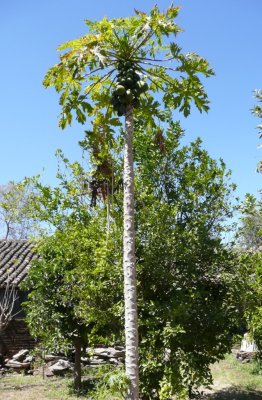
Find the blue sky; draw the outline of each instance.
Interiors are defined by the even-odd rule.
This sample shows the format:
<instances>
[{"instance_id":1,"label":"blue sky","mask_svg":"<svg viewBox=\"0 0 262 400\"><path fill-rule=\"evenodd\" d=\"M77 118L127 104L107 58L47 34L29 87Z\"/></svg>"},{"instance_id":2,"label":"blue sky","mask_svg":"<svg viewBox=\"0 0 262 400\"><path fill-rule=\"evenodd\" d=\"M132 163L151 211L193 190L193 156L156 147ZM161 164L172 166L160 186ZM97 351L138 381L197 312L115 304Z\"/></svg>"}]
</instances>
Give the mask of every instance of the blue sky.
<instances>
[{"instance_id":1,"label":"blue sky","mask_svg":"<svg viewBox=\"0 0 262 400\"><path fill-rule=\"evenodd\" d=\"M82 136L84 128L76 124L62 132L58 127L58 116L59 112L58 97L53 89L44 89L42 82L45 72L59 59L56 49L59 44L86 33L85 19L100 19L105 16L112 18L132 15L134 7L147 12L157 1L105 0L90 1L86 0L48 0L41 2L30 0L0 0L0 26L1 48L0 79L1 94L0 99L0 132L1 136L0 157L0 185L12 180L20 180L25 176L30 176L41 172L45 167L44 180L52 184L55 177L57 163L53 153L60 147L71 160L80 158L80 151L76 143ZM262 12L262 0L182 0L174 3L182 7L177 22L185 31L178 36L178 41L184 52L196 52L208 59L215 71L216 75L204 82L211 102L211 108L208 114L199 114L195 109L185 121L176 111L175 117L182 120L182 125L186 130L186 141L191 141L199 135L203 140L203 145L214 158L222 158L232 171L232 179L238 186L238 195L243 198L245 193L249 192L258 195L258 191L261 187L261 174L256 174L256 164L262 157L262 152L257 147L259 143L256 125L260 122L250 114L250 108L254 105L253 90L262 86L261 16ZM171 1L161 0L157 2L160 9L166 9Z\"/></svg>"}]
</instances>

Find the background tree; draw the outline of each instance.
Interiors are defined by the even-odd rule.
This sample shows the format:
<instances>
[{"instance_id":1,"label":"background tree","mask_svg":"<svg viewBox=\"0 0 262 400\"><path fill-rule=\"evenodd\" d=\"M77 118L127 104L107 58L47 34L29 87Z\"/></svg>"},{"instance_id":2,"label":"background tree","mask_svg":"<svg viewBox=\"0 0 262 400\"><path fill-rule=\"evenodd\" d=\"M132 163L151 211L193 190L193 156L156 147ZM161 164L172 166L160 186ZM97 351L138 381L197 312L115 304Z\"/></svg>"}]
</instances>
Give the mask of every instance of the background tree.
<instances>
[{"instance_id":1,"label":"background tree","mask_svg":"<svg viewBox=\"0 0 262 400\"><path fill-rule=\"evenodd\" d=\"M2 185L0 188L0 222L2 225L2 230L1 234L4 239L27 239L31 236L35 235L36 233L34 222L30 209L30 197L32 192L32 188L24 182L11 182L7 185Z\"/></svg>"},{"instance_id":2,"label":"background tree","mask_svg":"<svg viewBox=\"0 0 262 400\"><path fill-rule=\"evenodd\" d=\"M251 111L253 114L261 120L262 120L262 107L260 103L262 103L262 91L261 89L257 89L256 91L255 89L255 97L258 103L258 104L253 107ZM262 124L260 123L257 127L259 131L259 137L261 140L262 136ZM257 169L258 173L262 171L262 162L261 160L258 164Z\"/></svg>"},{"instance_id":3,"label":"background tree","mask_svg":"<svg viewBox=\"0 0 262 400\"><path fill-rule=\"evenodd\" d=\"M87 115L93 117L93 132L101 137L101 130L104 135L103 139L109 147L113 144L113 127L120 124L112 113L117 112L118 116L125 115L125 131L123 137L124 159L124 231L123 254L125 301L126 361L126 372L131 381L129 399L138 400L138 347L135 254L134 211L134 190L133 147L132 143L134 126L133 121L135 107L150 124L155 126L154 117L162 119L160 105L152 95L158 91L164 108L178 108L187 116L190 111L190 104L192 100L200 111L208 109L207 97L198 75L202 74L207 77L213 74L206 61L193 53L184 56L176 43L168 43L165 38L176 35L180 30L174 21L178 13L179 8L171 6L162 14L155 5L149 15L137 10L135 17L110 20L104 19L100 22L86 21L90 31L87 35L60 46L59 50L65 51L60 58L60 62L49 70L44 81L45 86L55 86L56 90L61 93L60 102L62 109L60 124L62 128L72 121L72 111L76 112L76 119L81 123L85 123ZM97 146L93 146L94 157L101 158L97 153ZM99 166L105 168L104 161ZM108 159L106 169L108 174ZM172 62L172 67L167 63Z\"/></svg>"},{"instance_id":4,"label":"background tree","mask_svg":"<svg viewBox=\"0 0 262 400\"><path fill-rule=\"evenodd\" d=\"M261 317L262 313L261 302L261 280L262 272L261 268L262 262L261 254L262 246L262 214L261 201L249 194L247 194L244 201L241 206L240 226L238 232L239 245L242 255L241 260L242 268L247 276L246 287L242 302L246 317L245 325L255 340L259 350L258 358L261 358L262 340L262 330ZM262 94L261 90L256 90L255 94L258 104L251 110L254 115L261 119L262 117L262 109L260 105L262 98ZM259 138L261 138L262 128L262 124L258 125L259 133ZM261 161L257 167L257 171L261 173Z\"/></svg>"},{"instance_id":5,"label":"background tree","mask_svg":"<svg viewBox=\"0 0 262 400\"><path fill-rule=\"evenodd\" d=\"M252 252L256 252L261 251L262 247L262 206L260 201L251 195L246 195L245 201L243 203L241 207L242 214L241 217L241 225L239 231L239 241L242 248L246 250L250 250Z\"/></svg>"},{"instance_id":6,"label":"background tree","mask_svg":"<svg viewBox=\"0 0 262 400\"><path fill-rule=\"evenodd\" d=\"M246 271L247 278L246 281L246 287L242 302L244 307L246 319L245 324L246 328L254 339L259 349L258 358L262 358L262 327L261 320L262 310L261 305L262 283L261 279L262 275L262 251L262 224L261 203L251 195L247 195L244 203L242 207L242 211L241 226L239 230L239 241L241 248L242 255L241 258L242 269Z\"/></svg>"}]
</instances>

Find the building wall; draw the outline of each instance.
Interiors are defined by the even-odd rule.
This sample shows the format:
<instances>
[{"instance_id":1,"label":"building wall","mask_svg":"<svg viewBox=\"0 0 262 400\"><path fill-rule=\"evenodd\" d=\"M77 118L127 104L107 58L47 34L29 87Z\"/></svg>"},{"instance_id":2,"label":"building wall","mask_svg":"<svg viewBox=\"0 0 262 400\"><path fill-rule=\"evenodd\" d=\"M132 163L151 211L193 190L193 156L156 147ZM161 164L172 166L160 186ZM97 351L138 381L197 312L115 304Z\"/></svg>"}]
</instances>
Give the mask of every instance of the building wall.
<instances>
[{"instance_id":1,"label":"building wall","mask_svg":"<svg viewBox=\"0 0 262 400\"><path fill-rule=\"evenodd\" d=\"M19 291L18 290L17 295L18 299L16 301L12 313L14 317L10 322L7 327L4 331L0 333L0 362L2 357L9 357L13 355L22 349L28 349L30 350L34 348L37 342L30 336L29 331L24 320L25 314L20 305L25 301L27 297L25 292ZM4 289L0 289L0 302L3 298L4 294Z\"/></svg>"},{"instance_id":2,"label":"building wall","mask_svg":"<svg viewBox=\"0 0 262 400\"><path fill-rule=\"evenodd\" d=\"M0 334L0 350L2 357L11 357L20 350L25 349L32 350L36 345L36 340L30 336L29 332L24 320L20 319L16 319L11 321L5 331Z\"/></svg>"}]
</instances>

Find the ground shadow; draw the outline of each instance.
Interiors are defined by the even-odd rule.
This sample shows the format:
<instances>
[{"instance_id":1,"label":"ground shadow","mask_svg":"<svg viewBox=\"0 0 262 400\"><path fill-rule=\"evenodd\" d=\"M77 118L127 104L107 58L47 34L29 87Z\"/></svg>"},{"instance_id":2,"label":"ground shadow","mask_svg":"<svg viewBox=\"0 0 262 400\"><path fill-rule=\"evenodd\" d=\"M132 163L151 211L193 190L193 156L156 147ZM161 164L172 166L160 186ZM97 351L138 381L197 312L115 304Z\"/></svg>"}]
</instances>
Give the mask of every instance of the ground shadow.
<instances>
[{"instance_id":1,"label":"ground shadow","mask_svg":"<svg viewBox=\"0 0 262 400\"><path fill-rule=\"evenodd\" d=\"M83 377L82 380L81 384L81 388L78 390L75 389L72 381L69 385L69 395L86 396L90 390L93 390L96 386L96 385L99 380L98 378L90 377Z\"/></svg>"},{"instance_id":2,"label":"ground shadow","mask_svg":"<svg viewBox=\"0 0 262 400\"><path fill-rule=\"evenodd\" d=\"M202 398L204 400L262 400L262 392L260 391L240 391L236 389L232 388L228 388L230 389L225 389L215 393L207 395Z\"/></svg>"}]
</instances>

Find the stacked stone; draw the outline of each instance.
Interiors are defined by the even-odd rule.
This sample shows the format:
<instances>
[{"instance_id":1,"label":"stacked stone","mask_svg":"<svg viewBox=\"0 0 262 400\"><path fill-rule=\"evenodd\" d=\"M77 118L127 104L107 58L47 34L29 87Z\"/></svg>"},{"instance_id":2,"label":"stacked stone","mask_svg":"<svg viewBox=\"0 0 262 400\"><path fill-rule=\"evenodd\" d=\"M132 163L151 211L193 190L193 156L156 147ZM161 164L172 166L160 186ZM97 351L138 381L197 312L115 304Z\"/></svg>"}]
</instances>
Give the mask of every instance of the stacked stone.
<instances>
[{"instance_id":1,"label":"stacked stone","mask_svg":"<svg viewBox=\"0 0 262 400\"><path fill-rule=\"evenodd\" d=\"M44 364L36 369L33 369L35 359L33 355L29 355L29 350L21 350L11 358L5 359L0 371L2 374L7 370L13 370L19 372L24 371L28 374L33 374L35 375L44 373L45 376L50 377L56 375L64 375L65 372L73 371L74 365L68 358L52 354L48 354L44 356ZM86 355L81 358L82 366L92 367L97 367L101 365L110 365L119 366L124 365L125 353L124 347L120 346L114 347L99 347L86 349Z\"/></svg>"},{"instance_id":2,"label":"stacked stone","mask_svg":"<svg viewBox=\"0 0 262 400\"><path fill-rule=\"evenodd\" d=\"M120 365L119 366L124 364L125 352L124 347L118 346L114 347L100 347L92 349L93 348L88 348L87 351L87 357L83 358L82 357L82 362L86 365L91 365L89 366L94 367L105 364L118 365Z\"/></svg>"},{"instance_id":3,"label":"stacked stone","mask_svg":"<svg viewBox=\"0 0 262 400\"><path fill-rule=\"evenodd\" d=\"M30 370L32 364L35 358L31 355L29 355L29 350L25 349L26 350L21 350L11 358L10 359L8 358L4 360L4 363L3 368L13 369L18 371L23 370Z\"/></svg>"}]
</instances>

